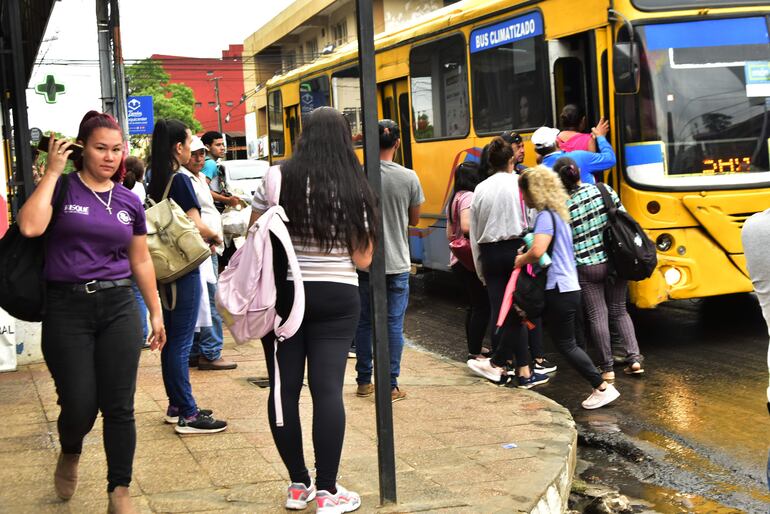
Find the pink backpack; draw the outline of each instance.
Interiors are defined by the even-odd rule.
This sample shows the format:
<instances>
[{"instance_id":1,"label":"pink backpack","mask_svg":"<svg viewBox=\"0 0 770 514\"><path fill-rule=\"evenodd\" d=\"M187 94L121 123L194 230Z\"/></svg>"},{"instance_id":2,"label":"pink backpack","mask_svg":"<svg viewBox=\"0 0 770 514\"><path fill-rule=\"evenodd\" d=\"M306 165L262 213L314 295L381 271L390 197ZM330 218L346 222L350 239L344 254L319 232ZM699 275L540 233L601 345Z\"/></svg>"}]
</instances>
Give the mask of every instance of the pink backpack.
<instances>
[{"instance_id":1,"label":"pink backpack","mask_svg":"<svg viewBox=\"0 0 770 514\"><path fill-rule=\"evenodd\" d=\"M264 177L266 194L270 207L249 229L245 244L233 254L227 267L219 276L216 297L217 308L236 342L240 344L263 337L271 332L275 332L274 357L274 397L276 404L276 426L283 426L280 377L277 355L278 343L293 336L299 329L303 320L305 307L304 287L300 269L288 231L285 224L288 220L283 208L278 204L280 194L281 176L279 166L272 166ZM270 233L277 237L286 252L294 283L294 300L289 316L284 320L277 313L275 308L277 295L273 265L273 250Z\"/></svg>"}]
</instances>

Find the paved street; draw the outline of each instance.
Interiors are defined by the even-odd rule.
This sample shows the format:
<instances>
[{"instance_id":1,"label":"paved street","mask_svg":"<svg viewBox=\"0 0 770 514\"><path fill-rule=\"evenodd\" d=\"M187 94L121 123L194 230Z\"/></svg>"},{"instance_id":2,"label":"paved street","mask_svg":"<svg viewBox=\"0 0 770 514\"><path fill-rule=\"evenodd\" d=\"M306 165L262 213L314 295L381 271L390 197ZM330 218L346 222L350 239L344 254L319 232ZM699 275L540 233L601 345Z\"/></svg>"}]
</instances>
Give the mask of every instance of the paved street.
<instances>
[{"instance_id":1,"label":"paved street","mask_svg":"<svg viewBox=\"0 0 770 514\"><path fill-rule=\"evenodd\" d=\"M544 512L559 512L559 497L568 494L575 462L576 430L567 410L534 392L497 387L468 374L462 365L415 348L405 349L401 382L409 398L393 405L394 414L399 505L379 510L374 400L355 397L353 360L349 361L346 383L347 429L339 480L343 485L362 494L362 512L440 511L445 512L529 512L538 507ZM266 418L267 389L250 384L246 378L266 376L262 347L246 345L237 348L228 340L225 354L240 364L233 372L192 371L193 389L200 404L230 422L229 431L215 435L179 437L162 419L166 403L158 354L143 353L136 401L138 440L132 493L142 512L281 512L288 478L271 438ZM85 442L79 490L67 504L57 500L51 484L57 449L55 420L58 412L53 384L44 364L25 366L17 372L0 374L0 406L5 424L0 436L0 511L12 513L72 512L77 513L103 512L106 507L106 466L102 448L100 420ZM310 431L311 402L305 390L302 401L307 456L311 456ZM515 442L515 449L502 447Z\"/></svg>"},{"instance_id":2,"label":"paved street","mask_svg":"<svg viewBox=\"0 0 770 514\"><path fill-rule=\"evenodd\" d=\"M617 385L622 397L611 407L588 413L578 406L589 390L547 340L546 350L561 367L549 384L535 389L565 406L573 413L581 436L579 473L588 480L617 487L630 496L648 500L659 512L766 512L770 500L766 480L770 418L765 407L767 333L758 305L750 295L671 303L654 310L632 311L647 373L642 377L627 377L616 367ZM459 361L465 356L460 295L450 275L429 272L413 280L410 310L407 316L407 333L425 347Z\"/></svg>"}]
</instances>

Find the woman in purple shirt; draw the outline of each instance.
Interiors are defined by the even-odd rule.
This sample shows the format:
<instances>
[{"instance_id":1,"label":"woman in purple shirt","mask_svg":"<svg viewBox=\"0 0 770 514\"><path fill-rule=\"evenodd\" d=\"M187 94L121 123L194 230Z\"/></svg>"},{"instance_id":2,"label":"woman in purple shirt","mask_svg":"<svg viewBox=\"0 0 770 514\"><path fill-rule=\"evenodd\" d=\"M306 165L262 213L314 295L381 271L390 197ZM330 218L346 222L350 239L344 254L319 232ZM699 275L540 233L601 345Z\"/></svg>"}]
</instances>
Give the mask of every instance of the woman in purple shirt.
<instances>
[{"instance_id":1,"label":"woman in purple shirt","mask_svg":"<svg viewBox=\"0 0 770 514\"><path fill-rule=\"evenodd\" d=\"M608 404L620 397L616 388L603 380L585 351L577 345L575 337L575 318L580 306L581 291L578 279L571 232L569 224L570 216L567 204L568 196L558 175L543 165L526 170L520 177L519 184L528 206L538 210L534 231L534 240L530 249L516 257L515 268L536 263L554 241L550 257L552 262L547 272L545 291L546 308L545 320L555 346L592 387L592 394L580 404L586 409L596 409Z\"/></svg>"},{"instance_id":2,"label":"woman in purple shirt","mask_svg":"<svg viewBox=\"0 0 770 514\"><path fill-rule=\"evenodd\" d=\"M144 211L137 197L119 183L124 171L124 140L119 126L111 116L90 110L81 122L77 139L84 152L75 162L77 173L61 176L67 159L72 153L72 142L50 139L46 175L20 210L18 224L25 237L35 237L47 232L44 275L47 281L46 305L42 323L42 352L56 386L61 411L57 422L61 447L54 478L55 491L60 498L67 500L74 494L77 485L78 463L84 438L92 428L98 412L102 411L110 512L133 512L129 492L136 439L134 415L134 397L142 334L138 309L131 287L133 274L149 308L152 329L149 341L153 349L162 348L166 339L153 268L146 241L146 225ZM61 207L55 212L51 205L66 180L66 189Z\"/></svg>"}]
</instances>

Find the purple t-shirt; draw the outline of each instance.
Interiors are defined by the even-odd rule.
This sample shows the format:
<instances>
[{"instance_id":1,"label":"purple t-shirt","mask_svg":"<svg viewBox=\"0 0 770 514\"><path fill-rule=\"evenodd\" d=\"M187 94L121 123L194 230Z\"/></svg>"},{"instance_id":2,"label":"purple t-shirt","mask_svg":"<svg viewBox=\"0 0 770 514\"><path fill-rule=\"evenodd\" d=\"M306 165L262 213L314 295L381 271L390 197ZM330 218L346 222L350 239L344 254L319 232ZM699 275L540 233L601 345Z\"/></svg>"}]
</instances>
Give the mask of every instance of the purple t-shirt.
<instances>
[{"instance_id":1,"label":"purple t-shirt","mask_svg":"<svg viewBox=\"0 0 770 514\"><path fill-rule=\"evenodd\" d=\"M76 173L68 178L68 187L61 209L53 214L57 221L47 235L44 276L49 281L83 283L92 280L115 280L131 277L131 272L128 257L128 247L133 236L147 234L144 210L137 196L120 184L115 184L110 205L112 214L97 199L92 191L82 182ZM96 193L107 204L110 192ZM52 200L54 204L61 184L61 178L57 184Z\"/></svg>"}]
</instances>

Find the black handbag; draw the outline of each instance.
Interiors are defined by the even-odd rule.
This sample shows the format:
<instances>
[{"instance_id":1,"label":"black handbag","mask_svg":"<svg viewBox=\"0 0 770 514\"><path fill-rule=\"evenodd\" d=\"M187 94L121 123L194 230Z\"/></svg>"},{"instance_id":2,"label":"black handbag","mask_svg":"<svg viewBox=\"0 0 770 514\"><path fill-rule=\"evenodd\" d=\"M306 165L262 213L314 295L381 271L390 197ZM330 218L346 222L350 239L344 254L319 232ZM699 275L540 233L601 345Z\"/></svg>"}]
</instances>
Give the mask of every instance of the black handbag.
<instances>
[{"instance_id":1,"label":"black handbag","mask_svg":"<svg viewBox=\"0 0 770 514\"><path fill-rule=\"evenodd\" d=\"M25 321L42 321L45 302L45 280L43 274L45 258L45 241L46 235L55 223L56 215L61 209L68 187L68 175L63 175L57 197L53 207L52 219L44 234L38 237L28 238L22 235L17 223L14 223L0 241L0 306L13 317Z\"/></svg>"},{"instance_id":2,"label":"black handbag","mask_svg":"<svg viewBox=\"0 0 770 514\"><path fill-rule=\"evenodd\" d=\"M516 284L514 294L514 306L517 312L522 319L532 320L541 317L545 309L545 292L548 268L542 268L538 266L529 265L521 268ZM557 235L557 227L554 214L549 210L554 230L554 234L547 250L548 254L551 255L553 250Z\"/></svg>"}]
</instances>

